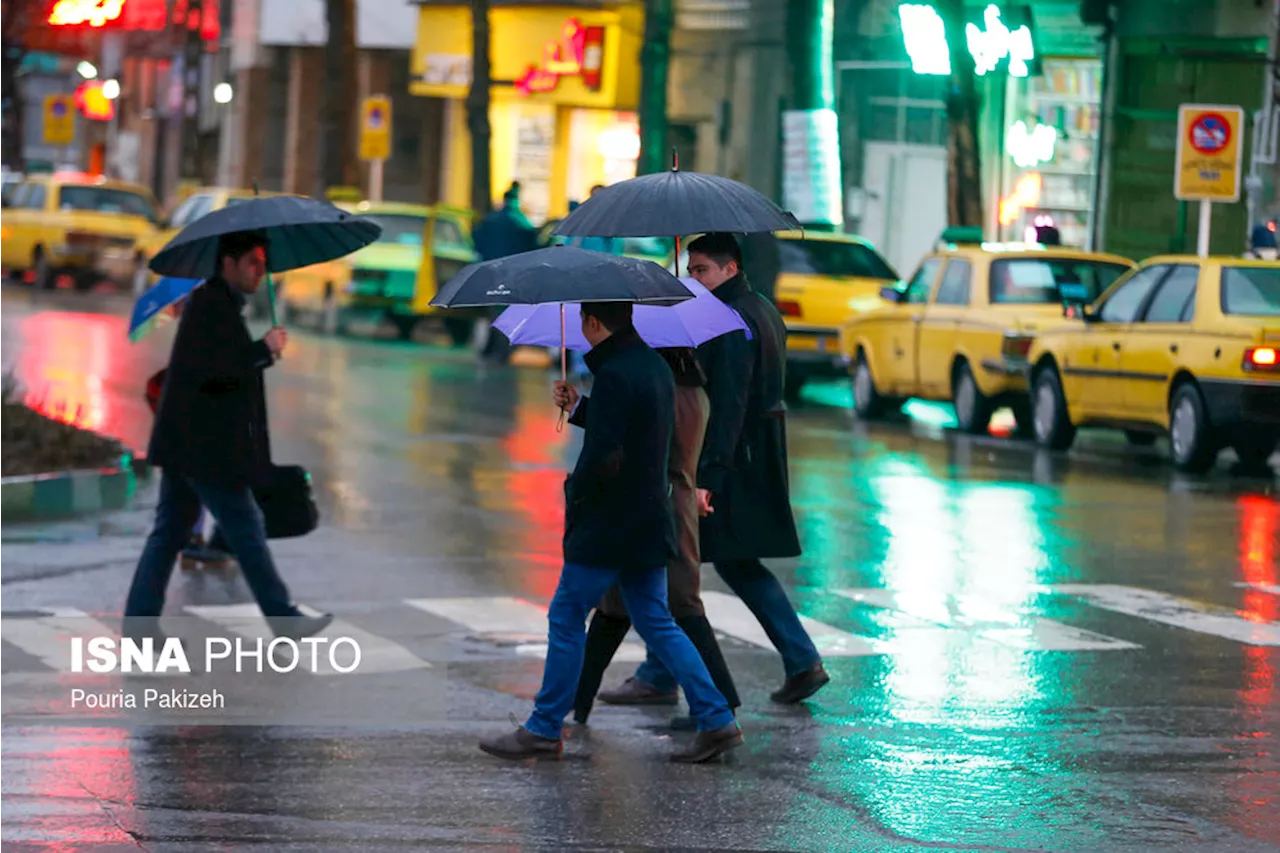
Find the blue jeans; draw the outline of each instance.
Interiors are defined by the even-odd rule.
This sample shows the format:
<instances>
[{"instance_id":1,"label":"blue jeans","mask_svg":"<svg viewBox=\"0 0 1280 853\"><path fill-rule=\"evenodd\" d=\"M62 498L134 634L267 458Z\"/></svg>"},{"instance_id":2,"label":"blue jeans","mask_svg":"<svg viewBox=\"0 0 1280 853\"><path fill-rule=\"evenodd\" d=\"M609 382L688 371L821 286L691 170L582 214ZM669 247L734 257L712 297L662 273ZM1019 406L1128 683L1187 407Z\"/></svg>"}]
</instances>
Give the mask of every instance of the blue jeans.
<instances>
[{"instance_id":1,"label":"blue jeans","mask_svg":"<svg viewBox=\"0 0 1280 853\"><path fill-rule=\"evenodd\" d=\"M566 562L549 609L548 649L542 686L535 700L535 710L524 727L531 733L546 738L560 738L564 718L572 708L583 661L586 638L585 627L588 614L615 583L620 583L622 596L635 629L682 686L700 730L714 730L731 724L735 718L722 694L716 689L698 652L683 631L677 626L668 608L665 567L623 572L613 569Z\"/></svg>"},{"instance_id":2,"label":"blue jeans","mask_svg":"<svg viewBox=\"0 0 1280 853\"><path fill-rule=\"evenodd\" d=\"M754 614L783 659L785 673L788 678L804 672L820 661L820 656L779 581L758 559L714 564L717 573ZM675 692L677 683L659 657L650 649L645 661L638 667L634 677L639 681L663 692Z\"/></svg>"},{"instance_id":3,"label":"blue jeans","mask_svg":"<svg viewBox=\"0 0 1280 853\"><path fill-rule=\"evenodd\" d=\"M268 546L263 518L250 489L215 486L165 471L162 476L155 523L142 552L128 595L124 616L129 617L158 617L163 609L166 589L179 553L186 547L203 505L213 516L230 550L235 556L264 615L270 617L284 617L300 615L274 565Z\"/></svg>"}]
</instances>

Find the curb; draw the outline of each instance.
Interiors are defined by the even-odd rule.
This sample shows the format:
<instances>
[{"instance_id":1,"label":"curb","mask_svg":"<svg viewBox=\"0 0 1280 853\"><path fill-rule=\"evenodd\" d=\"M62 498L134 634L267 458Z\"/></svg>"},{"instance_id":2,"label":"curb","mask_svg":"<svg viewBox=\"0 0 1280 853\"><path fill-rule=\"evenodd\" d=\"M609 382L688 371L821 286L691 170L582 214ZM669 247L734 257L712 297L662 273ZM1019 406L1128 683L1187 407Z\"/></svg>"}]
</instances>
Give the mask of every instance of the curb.
<instances>
[{"instance_id":1,"label":"curb","mask_svg":"<svg viewBox=\"0 0 1280 853\"><path fill-rule=\"evenodd\" d=\"M139 479L149 479L150 469L145 462L134 458L131 453L124 453L117 467L0 478L0 511L4 522L25 521L62 518L82 514L126 508L136 492Z\"/></svg>"}]
</instances>

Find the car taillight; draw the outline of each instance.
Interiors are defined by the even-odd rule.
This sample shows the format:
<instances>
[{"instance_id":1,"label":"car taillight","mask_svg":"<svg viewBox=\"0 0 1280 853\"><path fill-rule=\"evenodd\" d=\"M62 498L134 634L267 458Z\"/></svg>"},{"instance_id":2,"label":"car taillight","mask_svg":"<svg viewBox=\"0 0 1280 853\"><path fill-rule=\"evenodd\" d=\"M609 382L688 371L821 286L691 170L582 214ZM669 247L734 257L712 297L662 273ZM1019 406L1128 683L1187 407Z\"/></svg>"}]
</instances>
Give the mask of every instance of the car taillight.
<instances>
[{"instance_id":1,"label":"car taillight","mask_svg":"<svg viewBox=\"0 0 1280 853\"><path fill-rule=\"evenodd\" d=\"M1276 347L1256 347L1245 350L1242 367L1246 371L1275 371L1280 369L1280 361Z\"/></svg>"},{"instance_id":2,"label":"car taillight","mask_svg":"<svg viewBox=\"0 0 1280 853\"><path fill-rule=\"evenodd\" d=\"M1005 358L1024 359L1028 356L1034 342L1034 338L1020 335L1007 335L1003 338L1002 347L1002 354Z\"/></svg>"},{"instance_id":3,"label":"car taillight","mask_svg":"<svg viewBox=\"0 0 1280 853\"><path fill-rule=\"evenodd\" d=\"M801 317L801 311L800 304L795 301L782 300L777 302L777 307L779 311L783 316L796 317Z\"/></svg>"}]
</instances>

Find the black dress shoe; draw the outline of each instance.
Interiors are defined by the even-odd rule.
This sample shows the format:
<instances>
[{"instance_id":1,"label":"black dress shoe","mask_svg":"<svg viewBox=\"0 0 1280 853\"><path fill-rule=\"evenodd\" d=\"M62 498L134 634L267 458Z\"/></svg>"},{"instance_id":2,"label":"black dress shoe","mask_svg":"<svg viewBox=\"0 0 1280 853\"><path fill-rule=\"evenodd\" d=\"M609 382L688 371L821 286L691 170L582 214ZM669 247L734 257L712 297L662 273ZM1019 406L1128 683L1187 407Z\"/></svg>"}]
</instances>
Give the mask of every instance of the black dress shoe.
<instances>
[{"instance_id":1,"label":"black dress shoe","mask_svg":"<svg viewBox=\"0 0 1280 853\"><path fill-rule=\"evenodd\" d=\"M681 763L700 763L705 762L741 745L744 741L740 727L736 721L718 729L699 732L689 747L670 756L671 761Z\"/></svg>"},{"instance_id":2,"label":"black dress shoe","mask_svg":"<svg viewBox=\"0 0 1280 853\"><path fill-rule=\"evenodd\" d=\"M563 740L546 738L533 734L522 726L517 731L479 741L479 748L488 754L509 760L523 760L532 758L542 760L560 760L563 750Z\"/></svg>"},{"instance_id":3,"label":"black dress shoe","mask_svg":"<svg viewBox=\"0 0 1280 853\"><path fill-rule=\"evenodd\" d=\"M830 677L820 660L806 671L787 678L782 687L771 694L771 699L781 704L795 704L813 695L830 681Z\"/></svg>"}]
</instances>

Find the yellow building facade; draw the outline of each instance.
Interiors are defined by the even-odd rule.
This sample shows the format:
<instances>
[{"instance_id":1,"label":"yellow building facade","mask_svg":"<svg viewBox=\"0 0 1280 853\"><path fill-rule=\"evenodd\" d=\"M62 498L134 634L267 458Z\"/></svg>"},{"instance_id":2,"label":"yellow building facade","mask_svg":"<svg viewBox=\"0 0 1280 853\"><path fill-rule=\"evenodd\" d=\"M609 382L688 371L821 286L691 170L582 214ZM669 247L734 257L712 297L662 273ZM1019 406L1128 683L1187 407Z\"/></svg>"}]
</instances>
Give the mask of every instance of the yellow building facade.
<instances>
[{"instance_id":1,"label":"yellow building facade","mask_svg":"<svg viewBox=\"0 0 1280 853\"><path fill-rule=\"evenodd\" d=\"M623 3L596 8L564 6L496 6L490 13L492 197L497 201L514 179L521 183L521 208L536 224L566 214L570 200L584 200L593 184L609 184L634 176L639 149L637 114L640 83L639 61L644 22L642 3ZM445 99L442 201L459 206L470 206L471 155L465 103L471 82L472 32L470 6L429 4L420 7L418 33L412 59L410 93Z\"/></svg>"}]
</instances>

